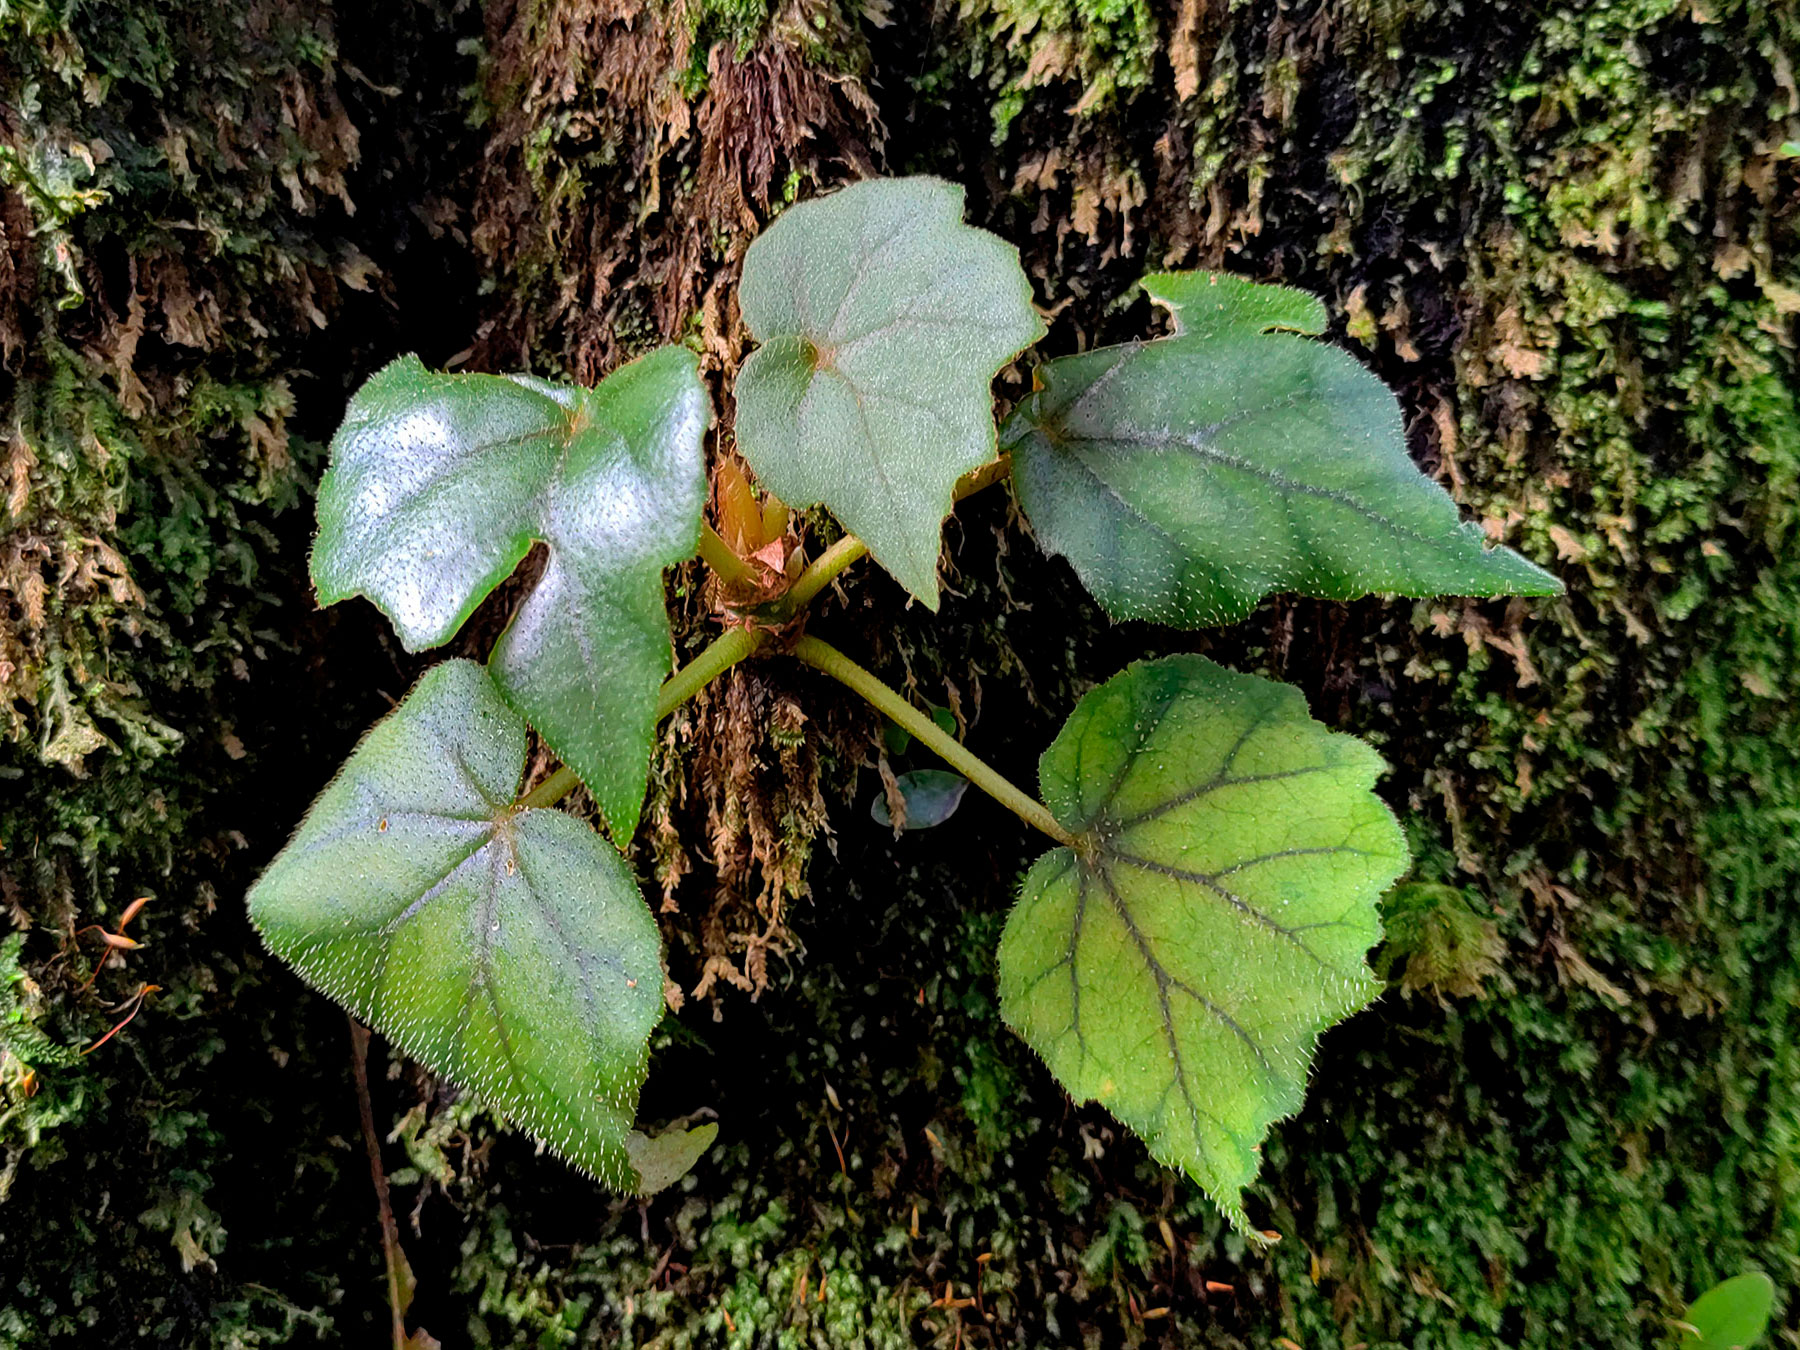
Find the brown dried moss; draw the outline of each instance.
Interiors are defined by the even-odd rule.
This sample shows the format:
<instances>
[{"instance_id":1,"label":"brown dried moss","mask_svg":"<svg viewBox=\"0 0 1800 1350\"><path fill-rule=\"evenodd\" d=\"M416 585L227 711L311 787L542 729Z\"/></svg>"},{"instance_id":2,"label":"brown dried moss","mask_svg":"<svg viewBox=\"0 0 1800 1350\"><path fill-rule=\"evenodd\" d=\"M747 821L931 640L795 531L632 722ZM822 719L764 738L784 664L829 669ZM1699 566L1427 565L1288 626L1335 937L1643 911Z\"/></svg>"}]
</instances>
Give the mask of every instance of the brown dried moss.
<instances>
[{"instance_id":1,"label":"brown dried moss","mask_svg":"<svg viewBox=\"0 0 1800 1350\"><path fill-rule=\"evenodd\" d=\"M488 11L490 57L484 89L493 120L472 239L496 275L513 278L469 358L484 369L548 362L589 383L646 347L688 335L704 309L711 315L705 353L714 363L728 361L735 315L726 299L736 262L792 176L819 183L871 170L883 136L874 103L854 70L827 69L807 59L809 48L841 38L840 54L854 64L861 42L832 5L792 0L771 21L768 34L744 55L719 42L705 55L706 85L695 98L684 93L680 76L694 62L693 35L680 10L639 0L590 0L549 6L510 0Z\"/></svg>"}]
</instances>

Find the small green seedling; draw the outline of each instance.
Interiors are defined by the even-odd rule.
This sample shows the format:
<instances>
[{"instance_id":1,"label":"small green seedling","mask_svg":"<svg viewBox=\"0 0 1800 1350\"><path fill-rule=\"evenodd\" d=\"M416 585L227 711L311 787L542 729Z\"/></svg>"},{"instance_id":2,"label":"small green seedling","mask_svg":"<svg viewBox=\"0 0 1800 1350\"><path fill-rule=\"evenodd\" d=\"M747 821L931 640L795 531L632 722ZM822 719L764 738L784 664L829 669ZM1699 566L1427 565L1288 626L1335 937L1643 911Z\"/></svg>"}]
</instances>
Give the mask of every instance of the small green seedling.
<instances>
[{"instance_id":1,"label":"small green seedling","mask_svg":"<svg viewBox=\"0 0 1800 1350\"><path fill-rule=\"evenodd\" d=\"M1082 698L1040 763L1038 798L1007 781L956 738L956 718L921 709L804 626L811 599L866 552L934 610L943 521L959 498L1008 480L1041 547L1065 560L1110 616L1190 627L1241 620L1267 595L1555 595L1556 579L1484 537L1409 459L1394 396L1346 353L1322 342L1324 307L1304 293L1204 272L1151 275L1142 287L1173 318L1171 335L1040 362L1029 394L997 432L991 380L1045 333L1015 249L964 222L959 188L920 178L867 181L788 210L749 248L740 309L759 345L736 377L734 440L767 495L721 469L719 528L705 524L708 399L689 351L665 346L581 390L522 375L434 374L409 356L375 374L351 402L321 489L313 575L322 603L366 595L413 651L444 644L537 543L546 566L485 662L442 662L363 741L250 895L251 916L275 953L427 1066L475 1091L610 1187L646 1191L677 1177L709 1139L647 1138L632 1128L650 1032L664 1009L660 934L620 851L637 826L657 722L739 660L797 659L856 691L890 721L889 751L924 748L950 767L899 774L876 815L915 829L943 819L973 784L1054 841L1025 877L997 953L1002 1014L1075 1097L1101 1102L1250 1233L1240 1199L1270 1123L1298 1109L1318 1036L1378 992L1364 958L1380 935L1376 899L1408 866L1400 827L1372 789L1383 765L1372 749L1313 720L1298 690L1187 654L1134 664ZM725 632L674 675L662 570L698 553L717 575ZM808 562L789 555L787 505L827 507L849 533ZM565 766L522 794L530 727ZM578 782L590 790L611 840L554 807Z\"/></svg>"}]
</instances>

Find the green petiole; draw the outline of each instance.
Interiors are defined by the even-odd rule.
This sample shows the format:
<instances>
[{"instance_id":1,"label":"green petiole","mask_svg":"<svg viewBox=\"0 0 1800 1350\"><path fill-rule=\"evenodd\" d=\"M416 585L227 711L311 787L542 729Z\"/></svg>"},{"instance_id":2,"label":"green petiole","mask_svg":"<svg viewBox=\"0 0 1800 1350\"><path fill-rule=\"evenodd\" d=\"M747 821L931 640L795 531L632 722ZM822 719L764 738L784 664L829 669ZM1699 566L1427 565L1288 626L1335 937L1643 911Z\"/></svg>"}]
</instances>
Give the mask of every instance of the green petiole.
<instances>
[{"instance_id":1,"label":"green petiole","mask_svg":"<svg viewBox=\"0 0 1800 1350\"><path fill-rule=\"evenodd\" d=\"M783 616L791 616L807 606L821 590L852 564L867 554L867 546L856 535L845 535L809 564L786 594L775 605Z\"/></svg>"},{"instance_id":2,"label":"green petiole","mask_svg":"<svg viewBox=\"0 0 1800 1350\"><path fill-rule=\"evenodd\" d=\"M827 643L810 635L799 638L791 652L795 658L844 684L900 726L974 784L1025 821L1066 847L1077 848L1077 841L1040 802L1025 793L943 731L929 716L912 705L897 691Z\"/></svg>"}]
</instances>

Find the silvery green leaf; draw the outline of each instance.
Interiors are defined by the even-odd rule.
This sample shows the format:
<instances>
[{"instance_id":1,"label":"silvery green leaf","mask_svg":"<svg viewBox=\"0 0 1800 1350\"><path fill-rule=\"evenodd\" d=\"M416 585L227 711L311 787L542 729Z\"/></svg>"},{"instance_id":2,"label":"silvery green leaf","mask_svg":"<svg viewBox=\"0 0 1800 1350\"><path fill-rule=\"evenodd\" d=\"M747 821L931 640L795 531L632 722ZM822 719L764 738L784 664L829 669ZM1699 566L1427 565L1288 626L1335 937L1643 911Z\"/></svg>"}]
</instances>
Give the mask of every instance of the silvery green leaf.
<instances>
[{"instance_id":1,"label":"silvery green leaf","mask_svg":"<svg viewBox=\"0 0 1800 1350\"><path fill-rule=\"evenodd\" d=\"M963 222L963 189L932 178L870 179L785 211L747 251L739 297L743 318L762 345L742 367L735 386L737 444L763 484L793 506L823 503L913 595L935 610L942 525L958 478L995 457L991 381L1000 368L1043 333L1015 248Z\"/></svg>"},{"instance_id":2,"label":"silvery green leaf","mask_svg":"<svg viewBox=\"0 0 1800 1350\"><path fill-rule=\"evenodd\" d=\"M660 938L654 921L623 859L603 838L567 813L513 806L527 755L526 726L501 697L484 666L452 660L430 670L403 702L368 734L310 810L296 834L249 893L250 916L269 947L307 980L438 1074L476 1093L574 1163L616 1189L638 1185L628 1143L650 1033L663 1010Z\"/></svg>"},{"instance_id":3,"label":"silvery green leaf","mask_svg":"<svg viewBox=\"0 0 1800 1350\"><path fill-rule=\"evenodd\" d=\"M615 837L626 840L635 828L644 793L659 688L672 663L662 569L694 554L707 490L702 439L710 412L691 352L666 346L610 374L596 389L578 389L530 377L431 373L413 356L391 363L357 391L336 438L320 493L312 575L322 605L364 594L390 618L408 651L446 642L538 541L548 545L546 568L492 654L493 673L502 694L588 786Z\"/></svg>"},{"instance_id":4,"label":"silvery green leaf","mask_svg":"<svg viewBox=\"0 0 1800 1350\"><path fill-rule=\"evenodd\" d=\"M1019 406L1003 433L1021 506L1045 550L1064 557L1111 616L1193 627L1240 621L1268 594L1286 591L1339 600L1370 594L1549 595L1561 591L1556 579L1507 548L1488 548L1479 526L1461 522L1454 501L1411 462L1395 396L1346 352L1310 338L1325 327L1324 307L1304 293L1220 274L1170 273L1145 277L1144 289L1174 314L1172 337L1108 347L1047 362L1037 370L1038 389Z\"/></svg>"}]
</instances>

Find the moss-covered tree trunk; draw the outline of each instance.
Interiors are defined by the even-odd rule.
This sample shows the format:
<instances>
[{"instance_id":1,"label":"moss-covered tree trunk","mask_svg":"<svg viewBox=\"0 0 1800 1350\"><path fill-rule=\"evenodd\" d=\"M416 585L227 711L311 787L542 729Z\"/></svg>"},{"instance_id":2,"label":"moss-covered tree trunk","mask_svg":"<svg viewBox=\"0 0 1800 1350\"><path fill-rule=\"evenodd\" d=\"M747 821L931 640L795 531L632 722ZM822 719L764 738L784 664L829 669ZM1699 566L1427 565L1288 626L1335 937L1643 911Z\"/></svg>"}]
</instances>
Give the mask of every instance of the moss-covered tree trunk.
<instances>
[{"instance_id":1,"label":"moss-covered tree trunk","mask_svg":"<svg viewBox=\"0 0 1800 1350\"><path fill-rule=\"evenodd\" d=\"M646 1206L601 1194L414 1067L375 1055L374 1104L417 1291L410 1316L449 1345L842 1346L1647 1346L1700 1288L1753 1265L1800 1290L1800 426L1793 341L1800 304L1800 8L1750 0L1614 0L1565 6L1462 0L942 0L686 0L423 0L362 12L285 0L94 4L0 4L0 882L11 935L0 940L0 1344L372 1344L389 1317L343 1017L257 949L240 895L352 741L420 669L363 610L313 614L304 576L313 477L348 390L389 356L594 378L655 342L694 344L721 403L747 344L731 294L743 246L783 203L870 172L935 172L967 186L972 218L1019 244L1061 351L1141 329L1134 279L1161 266L1217 267L1322 293L1344 343L1400 390L1415 454L1491 532L1561 573L1568 598L1527 604L1274 602L1241 628L1202 637L1106 623L990 500L969 504L949 531L954 593L934 619L876 575L854 576L828 610L833 630L896 679L962 710L975 741L1021 779L1079 691L1136 652L1213 648L1302 684L1316 715L1375 739L1420 861L1387 904L1389 997L1327 1039L1305 1113L1276 1130L1250 1211L1283 1240L1258 1256L1100 1111L1075 1108L995 1016L991 950L1029 845L1000 810L971 801L948 826L896 842L870 822L872 727L830 688L788 667L751 664L670 725L634 860L662 907L681 1010L657 1037L646 1118L716 1112L721 1142L688 1180ZM712 619L679 577L671 586L683 644L704 642ZM86 924L112 925L138 895L137 949L111 955Z\"/></svg>"}]
</instances>

